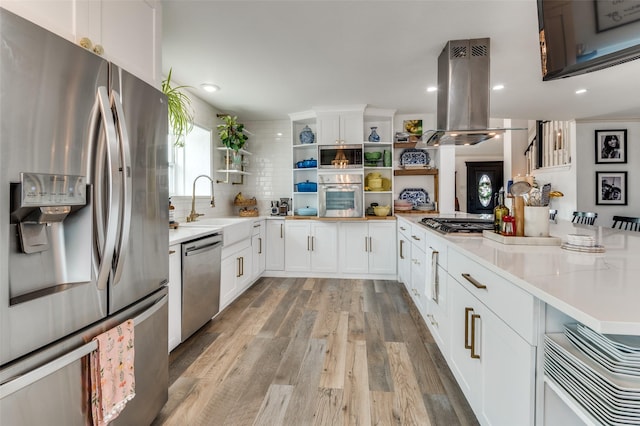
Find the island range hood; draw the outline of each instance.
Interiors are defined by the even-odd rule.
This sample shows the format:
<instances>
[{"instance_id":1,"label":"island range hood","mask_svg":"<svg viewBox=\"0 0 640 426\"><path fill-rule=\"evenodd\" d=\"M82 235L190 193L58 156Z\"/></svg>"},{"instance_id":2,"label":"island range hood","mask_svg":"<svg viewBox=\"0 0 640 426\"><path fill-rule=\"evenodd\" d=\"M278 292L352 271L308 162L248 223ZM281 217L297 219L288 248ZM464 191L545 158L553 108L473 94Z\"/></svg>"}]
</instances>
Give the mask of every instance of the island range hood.
<instances>
[{"instance_id":1,"label":"island range hood","mask_svg":"<svg viewBox=\"0 0 640 426\"><path fill-rule=\"evenodd\" d=\"M514 129L494 128L489 128L490 82L490 38L481 38L479 39L455 40L448 41L438 59L437 130L426 130L421 139L421 144L429 146L450 145L473 145Z\"/></svg>"}]
</instances>

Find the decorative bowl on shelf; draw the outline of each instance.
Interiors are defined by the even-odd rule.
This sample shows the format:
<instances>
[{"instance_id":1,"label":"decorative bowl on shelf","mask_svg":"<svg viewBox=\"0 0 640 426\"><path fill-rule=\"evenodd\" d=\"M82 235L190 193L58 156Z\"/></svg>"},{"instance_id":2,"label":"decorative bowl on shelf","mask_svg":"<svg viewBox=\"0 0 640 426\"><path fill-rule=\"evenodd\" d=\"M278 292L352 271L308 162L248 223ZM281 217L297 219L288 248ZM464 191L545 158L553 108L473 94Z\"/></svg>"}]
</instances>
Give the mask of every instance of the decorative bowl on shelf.
<instances>
[{"instance_id":1,"label":"decorative bowl on shelf","mask_svg":"<svg viewBox=\"0 0 640 426\"><path fill-rule=\"evenodd\" d=\"M375 151L373 152L366 152L364 153L364 157L366 161L371 162L379 161L382 157L382 152Z\"/></svg>"},{"instance_id":2,"label":"decorative bowl on shelf","mask_svg":"<svg viewBox=\"0 0 640 426\"><path fill-rule=\"evenodd\" d=\"M388 205L384 205L386 206L373 206L374 214L377 216L383 217L384 216L388 216L392 208Z\"/></svg>"}]
</instances>

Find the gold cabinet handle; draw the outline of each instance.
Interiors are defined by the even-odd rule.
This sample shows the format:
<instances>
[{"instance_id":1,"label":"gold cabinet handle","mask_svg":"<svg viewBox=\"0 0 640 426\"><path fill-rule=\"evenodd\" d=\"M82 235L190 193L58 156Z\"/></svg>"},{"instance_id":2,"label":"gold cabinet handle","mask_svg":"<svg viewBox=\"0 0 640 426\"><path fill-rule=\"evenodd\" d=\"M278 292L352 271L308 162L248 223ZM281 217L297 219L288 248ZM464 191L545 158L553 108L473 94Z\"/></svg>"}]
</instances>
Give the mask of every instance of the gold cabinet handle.
<instances>
[{"instance_id":1,"label":"gold cabinet handle","mask_svg":"<svg viewBox=\"0 0 640 426\"><path fill-rule=\"evenodd\" d=\"M366 235L364 238L365 243L364 247L364 251L367 252L368 250L368 243Z\"/></svg>"},{"instance_id":2,"label":"gold cabinet handle","mask_svg":"<svg viewBox=\"0 0 640 426\"><path fill-rule=\"evenodd\" d=\"M487 287L486 285L482 284L472 277L471 276L470 274L466 273L461 273L462 277L464 278L476 287L476 288L481 289L486 289Z\"/></svg>"},{"instance_id":3,"label":"gold cabinet handle","mask_svg":"<svg viewBox=\"0 0 640 426\"><path fill-rule=\"evenodd\" d=\"M400 240L399 251L400 260L401 259L405 259L403 251L403 248L404 240Z\"/></svg>"},{"instance_id":4,"label":"gold cabinet handle","mask_svg":"<svg viewBox=\"0 0 640 426\"><path fill-rule=\"evenodd\" d=\"M311 236L308 236L307 239L307 250L310 251L310 242Z\"/></svg>"},{"instance_id":5,"label":"gold cabinet handle","mask_svg":"<svg viewBox=\"0 0 640 426\"><path fill-rule=\"evenodd\" d=\"M371 252L372 252L372 237L368 237L368 251Z\"/></svg>"},{"instance_id":6,"label":"gold cabinet handle","mask_svg":"<svg viewBox=\"0 0 640 426\"><path fill-rule=\"evenodd\" d=\"M439 287L438 264L438 258L439 252L430 247L432 250L432 273L431 280L432 298L436 304L438 303L439 295Z\"/></svg>"},{"instance_id":7,"label":"gold cabinet handle","mask_svg":"<svg viewBox=\"0 0 640 426\"><path fill-rule=\"evenodd\" d=\"M412 238L417 241L420 241L420 238L416 237L418 236L412 235Z\"/></svg>"},{"instance_id":8,"label":"gold cabinet handle","mask_svg":"<svg viewBox=\"0 0 640 426\"><path fill-rule=\"evenodd\" d=\"M245 275L244 274L244 257L242 257L240 258L241 262L241 276Z\"/></svg>"},{"instance_id":9,"label":"gold cabinet handle","mask_svg":"<svg viewBox=\"0 0 640 426\"><path fill-rule=\"evenodd\" d=\"M476 319L480 319L480 315L476 314L472 314L471 317L471 340L470 355L472 359L480 359L480 355L476 354L475 341L475 336L476 332L475 331Z\"/></svg>"},{"instance_id":10,"label":"gold cabinet handle","mask_svg":"<svg viewBox=\"0 0 640 426\"><path fill-rule=\"evenodd\" d=\"M400 226L400 229L404 231L405 230L407 229L402 226Z\"/></svg>"},{"instance_id":11,"label":"gold cabinet handle","mask_svg":"<svg viewBox=\"0 0 640 426\"><path fill-rule=\"evenodd\" d=\"M280 237L281 239L284 238L283 231L284 233L283 229L284 225L282 224L280 224Z\"/></svg>"},{"instance_id":12,"label":"gold cabinet handle","mask_svg":"<svg viewBox=\"0 0 640 426\"><path fill-rule=\"evenodd\" d=\"M241 268L240 263L241 261L239 256L237 259L237 274L236 276L237 278L241 276Z\"/></svg>"},{"instance_id":13,"label":"gold cabinet handle","mask_svg":"<svg viewBox=\"0 0 640 426\"><path fill-rule=\"evenodd\" d=\"M169 250L169 255L171 255L177 252L174 250Z\"/></svg>"},{"instance_id":14,"label":"gold cabinet handle","mask_svg":"<svg viewBox=\"0 0 640 426\"><path fill-rule=\"evenodd\" d=\"M473 312L473 308L469 307L465 307L465 341L464 343L465 349L471 349L472 345L468 343L469 339L469 312Z\"/></svg>"},{"instance_id":15,"label":"gold cabinet handle","mask_svg":"<svg viewBox=\"0 0 640 426\"><path fill-rule=\"evenodd\" d=\"M259 246L258 254L262 254L262 239L263 238L259 237L258 236Z\"/></svg>"},{"instance_id":16,"label":"gold cabinet handle","mask_svg":"<svg viewBox=\"0 0 640 426\"><path fill-rule=\"evenodd\" d=\"M315 251L314 250L315 237L313 236L311 236L311 251Z\"/></svg>"}]
</instances>

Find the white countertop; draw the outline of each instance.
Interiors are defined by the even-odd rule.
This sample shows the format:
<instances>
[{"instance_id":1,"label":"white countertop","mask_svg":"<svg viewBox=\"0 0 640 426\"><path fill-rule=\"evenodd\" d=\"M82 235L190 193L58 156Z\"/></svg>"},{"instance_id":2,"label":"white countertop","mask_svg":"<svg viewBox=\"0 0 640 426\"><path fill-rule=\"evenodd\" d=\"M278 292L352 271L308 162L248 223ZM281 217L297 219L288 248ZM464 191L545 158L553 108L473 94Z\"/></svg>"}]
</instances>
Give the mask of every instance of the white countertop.
<instances>
[{"instance_id":1,"label":"white countertop","mask_svg":"<svg viewBox=\"0 0 640 426\"><path fill-rule=\"evenodd\" d=\"M479 236L446 236L445 238L470 257L541 300L600 333L640 335L640 233L615 230L608 228L572 224L566 220L550 226L551 235L567 240L567 234L587 234L596 236L598 244L605 245L606 253L585 253L568 251L556 246L505 245ZM402 216L409 221L420 221L420 217ZM429 231L442 236L434 231Z\"/></svg>"},{"instance_id":2,"label":"white countertop","mask_svg":"<svg viewBox=\"0 0 640 426\"><path fill-rule=\"evenodd\" d=\"M284 219L284 216L269 216L247 217L200 217L195 222L183 223L179 224L178 229L169 229L169 246L206 236L214 232L222 230L224 235L224 228L242 223L251 224L261 220L280 219ZM247 237L251 235L248 227L244 228L248 232ZM226 228L229 232L232 229ZM222 223L227 221L230 223ZM225 239L225 244L228 242Z\"/></svg>"}]
</instances>

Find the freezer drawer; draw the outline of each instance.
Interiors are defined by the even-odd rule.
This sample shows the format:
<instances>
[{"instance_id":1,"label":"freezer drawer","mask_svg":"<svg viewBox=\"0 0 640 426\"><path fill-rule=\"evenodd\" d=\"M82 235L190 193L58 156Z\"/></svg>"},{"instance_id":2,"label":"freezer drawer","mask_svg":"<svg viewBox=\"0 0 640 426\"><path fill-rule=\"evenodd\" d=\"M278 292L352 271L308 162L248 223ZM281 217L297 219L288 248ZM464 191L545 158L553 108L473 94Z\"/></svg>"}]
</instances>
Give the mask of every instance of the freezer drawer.
<instances>
[{"instance_id":1,"label":"freezer drawer","mask_svg":"<svg viewBox=\"0 0 640 426\"><path fill-rule=\"evenodd\" d=\"M86 372L88 368L88 355L97 348L97 343L90 341L58 356L54 359L37 367L14 375L12 371L22 371L20 364L30 364L29 358L2 372L2 383L0 387L0 412L3 424L20 425L30 425L47 424L53 425L82 426L86 425L90 408L90 388ZM168 356L166 352L168 327L168 315L166 289L162 290L135 306L108 320L108 326L96 326L99 331L90 334L96 335L133 316L135 329L135 364L136 396L111 425L139 425L150 424L167 400L168 396ZM42 357L38 353L31 358ZM77 335L69 339L77 339ZM59 346L66 344L62 341ZM86 330L83 335L89 334Z\"/></svg>"}]
</instances>

